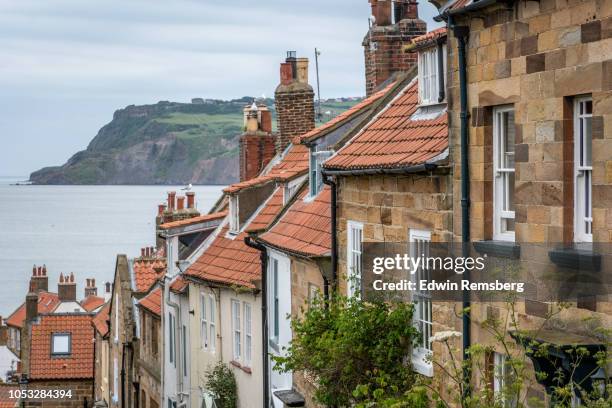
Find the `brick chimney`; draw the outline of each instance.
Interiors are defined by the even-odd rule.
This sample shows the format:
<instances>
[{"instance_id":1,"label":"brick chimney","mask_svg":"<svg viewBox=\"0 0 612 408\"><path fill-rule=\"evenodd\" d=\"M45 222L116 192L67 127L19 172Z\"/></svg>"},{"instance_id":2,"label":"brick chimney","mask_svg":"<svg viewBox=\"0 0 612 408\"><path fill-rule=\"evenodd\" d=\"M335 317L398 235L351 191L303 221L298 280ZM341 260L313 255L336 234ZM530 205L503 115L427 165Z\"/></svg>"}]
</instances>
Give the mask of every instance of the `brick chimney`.
<instances>
[{"instance_id":1,"label":"brick chimney","mask_svg":"<svg viewBox=\"0 0 612 408\"><path fill-rule=\"evenodd\" d=\"M48 279L46 265L39 266L33 265L32 276L30 280L30 284L34 286L34 291L37 292L42 291L40 290L48 291Z\"/></svg>"},{"instance_id":2,"label":"brick chimney","mask_svg":"<svg viewBox=\"0 0 612 408\"><path fill-rule=\"evenodd\" d=\"M244 126L245 132L241 135L239 143L240 152L239 156L240 164L240 181L245 181L257 177L266 165L271 161L275 154L276 144L276 136L272 134L272 122L271 113L265 105L253 103L244 108Z\"/></svg>"},{"instance_id":3,"label":"brick chimney","mask_svg":"<svg viewBox=\"0 0 612 408\"><path fill-rule=\"evenodd\" d=\"M76 284L73 272L68 276L67 274L64 278L64 274L60 274L60 280L58 284L58 297L61 302L76 302Z\"/></svg>"},{"instance_id":4,"label":"brick chimney","mask_svg":"<svg viewBox=\"0 0 612 408\"><path fill-rule=\"evenodd\" d=\"M90 296L97 296L98 291L95 283L95 279L91 278L93 279L86 279L86 284L84 292L84 297L86 298Z\"/></svg>"},{"instance_id":5,"label":"brick chimney","mask_svg":"<svg viewBox=\"0 0 612 408\"><path fill-rule=\"evenodd\" d=\"M39 297L34 283L31 280L29 290L26 296L25 307L26 305L26 313L24 325L21 329L21 333L20 337L21 341L20 346L20 354L22 374L26 376L29 375L30 369L30 357L31 335L31 328L32 324L38 317L38 303Z\"/></svg>"},{"instance_id":6,"label":"brick chimney","mask_svg":"<svg viewBox=\"0 0 612 408\"><path fill-rule=\"evenodd\" d=\"M186 192L187 205L187 209L190 210L195 210L195 192L189 191L190 192Z\"/></svg>"},{"instance_id":7,"label":"brick chimney","mask_svg":"<svg viewBox=\"0 0 612 408\"><path fill-rule=\"evenodd\" d=\"M417 54L408 52L405 48L411 43L412 38L426 33L427 29L425 22L418 17L417 0L369 0L372 11L372 16L369 30L363 42L365 56L366 92L368 96L381 85L396 73L410 70L417 62Z\"/></svg>"},{"instance_id":8,"label":"brick chimney","mask_svg":"<svg viewBox=\"0 0 612 408\"><path fill-rule=\"evenodd\" d=\"M0 316L0 346L7 346L8 342L8 327L5 323L4 319Z\"/></svg>"},{"instance_id":9,"label":"brick chimney","mask_svg":"<svg viewBox=\"0 0 612 408\"><path fill-rule=\"evenodd\" d=\"M38 292L36 289L35 285L31 283L30 286L29 291L26 296L26 322L30 322L38 317Z\"/></svg>"},{"instance_id":10,"label":"brick chimney","mask_svg":"<svg viewBox=\"0 0 612 408\"><path fill-rule=\"evenodd\" d=\"M288 51L286 61L281 64L280 72L281 82L276 89L275 94L275 103L278 121L279 135L277 139L277 153L282 152L289 144L294 137L304 134L311 130L315 127L314 95L313 89L308 83L308 58L297 58L295 51Z\"/></svg>"}]
</instances>

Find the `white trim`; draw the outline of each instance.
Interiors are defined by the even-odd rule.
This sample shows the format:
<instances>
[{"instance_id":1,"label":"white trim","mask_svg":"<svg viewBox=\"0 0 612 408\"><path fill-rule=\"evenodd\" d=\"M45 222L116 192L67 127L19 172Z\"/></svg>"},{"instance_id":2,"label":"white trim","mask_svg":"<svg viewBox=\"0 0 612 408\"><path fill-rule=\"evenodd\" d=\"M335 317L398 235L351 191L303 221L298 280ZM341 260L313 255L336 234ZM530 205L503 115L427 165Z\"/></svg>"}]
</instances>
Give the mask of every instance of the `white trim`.
<instances>
[{"instance_id":1,"label":"white trim","mask_svg":"<svg viewBox=\"0 0 612 408\"><path fill-rule=\"evenodd\" d=\"M433 377L433 367L431 359L432 352L431 341L433 322L431 297L428 292L424 292L415 290L413 293L413 301L415 305L414 322L415 326L421 331L421 345L413 348L411 360L415 371L420 374L429 377ZM428 257L429 245L423 244L431 242L431 231L410 228L408 232L409 250L411 258L423 255ZM411 274L411 281L418 283L419 280L424 279L429 280L429 271L420 269ZM423 254L415 253L423 251L428 252Z\"/></svg>"},{"instance_id":2,"label":"white trim","mask_svg":"<svg viewBox=\"0 0 612 408\"><path fill-rule=\"evenodd\" d=\"M589 96L575 98L573 115L574 123L573 135L574 143L574 241L578 243L585 242L592 242L593 238L592 229L593 227L592 206L592 130L589 136L586 124L592 120L592 98ZM581 106L586 107L587 102L591 102L591 112L580 113ZM587 138L582 144L580 135L582 131ZM590 148L583 149L590 143Z\"/></svg>"},{"instance_id":3,"label":"white trim","mask_svg":"<svg viewBox=\"0 0 612 408\"><path fill-rule=\"evenodd\" d=\"M514 196L514 183L510 181L510 176L515 174L515 166L513 162L511 167L502 162L508 157L511 157L514 163L514 150L511 152L502 151L509 130L514 134L514 120L509 125L507 129L504 129L502 119L507 115L509 121L510 115L514 118L514 106L503 106L494 108L493 113L493 193L493 239L507 241L515 242L515 230L508 230L507 224L508 220L514 221L515 217L515 212L510 210L513 206L511 201ZM504 158L500 157L504 154ZM504 140L502 144L502 137Z\"/></svg>"},{"instance_id":4,"label":"white trim","mask_svg":"<svg viewBox=\"0 0 612 408\"><path fill-rule=\"evenodd\" d=\"M203 290L200 294L200 348L208 351L210 341L209 338L209 327L207 314L208 306L207 308L208 300L208 296Z\"/></svg>"},{"instance_id":5,"label":"white trim","mask_svg":"<svg viewBox=\"0 0 612 408\"><path fill-rule=\"evenodd\" d=\"M361 291L362 267L361 263L363 247L363 233L364 227L363 223L349 220L347 223L347 256L346 260L347 274L347 296L352 297L361 298ZM356 244L355 240L358 236L360 238L360 242ZM359 245L359 249L357 249L357 245ZM355 271L358 269L357 274Z\"/></svg>"},{"instance_id":6,"label":"white trim","mask_svg":"<svg viewBox=\"0 0 612 408\"><path fill-rule=\"evenodd\" d=\"M231 317L232 339L231 337L232 345L232 356L234 361L241 361L242 357L242 340L241 313L241 302L236 299L231 299Z\"/></svg>"},{"instance_id":7,"label":"white trim","mask_svg":"<svg viewBox=\"0 0 612 408\"><path fill-rule=\"evenodd\" d=\"M251 304L248 302L243 302L243 313L244 335L244 365L247 367L251 367L252 363L253 339L252 326L252 313L253 309Z\"/></svg>"}]
</instances>

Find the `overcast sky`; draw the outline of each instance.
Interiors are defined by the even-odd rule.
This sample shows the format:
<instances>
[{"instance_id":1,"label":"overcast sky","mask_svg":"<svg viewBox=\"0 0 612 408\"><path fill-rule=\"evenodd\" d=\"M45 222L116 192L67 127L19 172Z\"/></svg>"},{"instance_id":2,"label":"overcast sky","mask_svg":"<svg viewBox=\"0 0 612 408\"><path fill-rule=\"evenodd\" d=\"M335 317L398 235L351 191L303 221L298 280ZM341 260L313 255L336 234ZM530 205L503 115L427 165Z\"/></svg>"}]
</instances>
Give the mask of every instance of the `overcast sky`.
<instances>
[{"instance_id":1,"label":"overcast sky","mask_svg":"<svg viewBox=\"0 0 612 408\"><path fill-rule=\"evenodd\" d=\"M286 50L297 50L299 56L313 57L314 47L321 49L320 69L322 97L357 96L364 94L363 61L361 42L367 30L369 7L367 0L230 0L0 0L0 140L3 154L0 163L0 176L25 176L43 166L63 164L73 153L86 147L101 126L110 121L115 110L130 104L146 104L164 100L187 102L193 97L226 99L245 96L272 96L278 80L279 63L283 60ZM431 30L435 8L423 0L419 11Z\"/></svg>"}]
</instances>

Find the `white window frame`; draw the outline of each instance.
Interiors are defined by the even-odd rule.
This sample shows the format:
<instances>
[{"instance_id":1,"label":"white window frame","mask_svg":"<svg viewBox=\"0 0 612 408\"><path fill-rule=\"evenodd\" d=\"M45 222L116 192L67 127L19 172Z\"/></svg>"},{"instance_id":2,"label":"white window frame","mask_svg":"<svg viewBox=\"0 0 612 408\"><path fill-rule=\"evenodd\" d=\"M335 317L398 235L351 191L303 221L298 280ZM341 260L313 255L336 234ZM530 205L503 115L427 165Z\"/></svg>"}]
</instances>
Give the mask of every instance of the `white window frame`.
<instances>
[{"instance_id":1,"label":"white window frame","mask_svg":"<svg viewBox=\"0 0 612 408\"><path fill-rule=\"evenodd\" d=\"M415 327L420 331L420 344L414 347L412 353L412 361L415 371L421 374L429 377L433 376L433 367L431 359L432 351L431 339L433 323L431 294L427 291L415 290L413 293L413 300L415 307L413 320ZM409 229L409 253L412 258L416 258L424 255L425 257L429 256L429 245L431 241L431 231L416 229ZM417 284L417 290L419 280L431 280L431 272L426 268L421 268L411 274L411 280Z\"/></svg>"},{"instance_id":2,"label":"white window frame","mask_svg":"<svg viewBox=\"0 0 612 408\"><path fill-rule=\"evenodd\" d=\"M316 151L316 147L312 147L310 150L309 167L309 198L311 199L317 196L323 187L322 170L322 165L328 158L332 156L334 152L330 150L326 150Z\"/></svg>"},{"instance_id":3,"label":"white window frame","mask_svg":"<svg viewBox=\"0 0 612 408\"><path fill-rule=\"evenodd\" d=\"M214 353L216 349L216 300L214 294L209 294L209 310L210 314L209 321L209 328L210 332L209 339L209 348L210 352Z\"/></svg>"},{"instance_id":4,"label":"white window frame","mask_svg":"<svg viewBox=\"0 0 612 408\"><path fill-rule=\"evenodd\" d=\"M201 349L207 350L209 346L209 340L208 331L209 329L207 313L207 308L208 296L204 293L200 293L200 315L201 323L200 327L201 331Z\"/></svg>"},{"instance_id":5,"label":"white window frame","mask_svg":"<svg viewBox=\"0 0 612 408\"><path fill-rule=\"evenodd\" d=\"M419 105L431 105L441 103L438 99L439 97L439 84L438 53L438 45L423 50L418 53ZM443 59L443 71L445 74L446 66L446 44L442 45Z\"/></svg>"},{"instance_id":6,"label":"white window frame","mask_svg":"<svg viewBox=\"0 0 612 408\"><path fill-rule=\"evenodd\" d=\"M51 352L52 356L69 356L71 353L71 333L52 333L52 345Z\"/></svg>"},{"instance_id":7,"label":"white window frame","mask_svg":"<svg viewBox=\"0 0 612 408\"><path fill-rule=\"evenodd\" d=\"M593 220L592 215L592 132L591 128L592 124L592 97L591 96L579 97L574 99L574 241L579 243L584 241L589 243L593 241L592 227ZM587 104L591 105L591 112L587 114Z\"/></svg>"},{"instance_id":8,"label":"white window frame","mask_svg":"<svg viewBox=\"0 0 612 408\"><path fill-rule=\"evenodd\" d=\"M229 202L229 233L238 233L240 229L239 214L239 199L238 195L230 195Z\"/></svg>"},{"instance_id":9,"label":"white window frame","mask_svg":"<svg viewBox=\"0 0 612 408\"><path fill-rule=\"evenodd\" d=\"M240 315L241 311L240 301L235 299L231 299L232 323L232 342L233 360L237 362L241 360L242 356L241 321Z\"/></svg>"},{"instance_id":10,"label":"white window frame","mask_svg":"<svg viewBox=\"0 0 612 408\"><path fill-rule=\"evenodd\" d=\"M361 296L362 265L363 235L363 223L354 221L347 221L347 259L346 263L347 267L347 293L348 297L354 297L360 300Z\"/></svg>"},{"instance_id":11,"label":"white window frame","mask_svg":"<svg viewBox=\"0 0 612 408\"><path fill-rule=\"evenodd\" d=\"M501 402L504 407L515 407L516 403L510 400L507 401L504 393L504 389L507 385L506 383L510 380L509 376L512 374L510 366L508 364L508 358L505 354L494 352L493 355L493 392L496 400Z\"/></svg>"},{"instance_id":12,"label":"white window frame","mask_svg":"<svg viewBox=\"0 0 612 408\"><path fill-rule=\"evenodd\" d=\"M250 367L252 362L252 308L251 304L247 302L243 302L244 316L243 314L244 330L244 364L246 367Z\"/></svg>"},{"instance_id":13,"label":"white window frame","mask_svg":"<svg viewBox=\"0 0 612 408\"><path fill-rule=\"evenodd\" d=\"M493 181L494 185L493 200L493 239L498 240L515 242L515 231L511 231L507 229L507 221L515 221L515 212L508 209L513 205L510 201L510 195L514 198L514 185L510 186L510 174L515 174L515 167L508 167L504 166L502 156L510 156L514 159L514 152L506 152L504 149L508 129L503 128L504 121L503 120L504 116L511 114L514 116L515 111L513 106L500 106L493 109L493 164L494 170ZM511 123L513 133L515 120ZM513 191L508 190L512 188Z\"/></svg>"},{"instance_id":14,"label":"white window frame","mask_svg":"<svg viewBox=\"0 0 612 408\"><path fill-rule=\"evenodd\" d=\"M270 339L273 344L278 344L279 340L280 332L280 293L279 295L280 261L275 257L270 257L270 283L271 303L269 306L271 313L271 323L272 331Z\"/></svg>"}]
</instances>

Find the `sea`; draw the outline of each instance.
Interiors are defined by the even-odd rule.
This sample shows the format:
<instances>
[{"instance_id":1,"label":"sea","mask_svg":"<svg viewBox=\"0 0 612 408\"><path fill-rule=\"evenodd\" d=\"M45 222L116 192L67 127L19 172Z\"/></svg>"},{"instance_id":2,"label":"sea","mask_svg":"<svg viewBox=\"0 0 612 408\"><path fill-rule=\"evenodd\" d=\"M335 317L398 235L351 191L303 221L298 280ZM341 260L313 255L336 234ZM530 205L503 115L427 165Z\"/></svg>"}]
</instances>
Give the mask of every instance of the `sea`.
<instances>
[{"instance_id":1,"label":"sea","mask_svg":"<svg viewBox=\"0 0 612 408\"><path fill-rule=\"evenodd\" d=\"M168 191L176 191L179 195L183 186L58 186L14 185L28 177L0 177L0 316L7 317L24 301L33 265L46 265L49 278L49 290L56 291L60 273L68 274L74 273L77 283L78 297L82 297L86 279L95 278L99 293L103 292L104 282L112 281L117 253L133 257L138 256L142 247L155 245L155 219L158 204L165 202ZM197 209L204 213L208 211L219 197L224 186L193 186Z\"/></svg>"}]
</instances>

